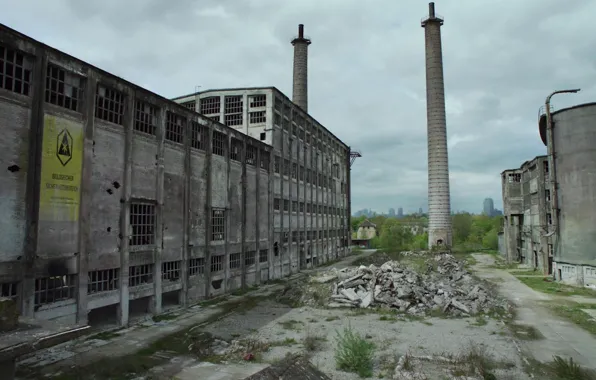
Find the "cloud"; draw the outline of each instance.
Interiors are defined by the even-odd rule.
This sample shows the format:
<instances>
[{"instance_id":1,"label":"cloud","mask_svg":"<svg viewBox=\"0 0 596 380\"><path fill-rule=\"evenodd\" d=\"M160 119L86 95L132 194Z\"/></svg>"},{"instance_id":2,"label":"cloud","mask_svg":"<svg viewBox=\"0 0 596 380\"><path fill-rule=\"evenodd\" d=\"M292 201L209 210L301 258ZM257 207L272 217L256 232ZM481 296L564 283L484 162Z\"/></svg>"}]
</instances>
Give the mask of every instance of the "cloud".
<instances>
[{"instance_id":1,"label":"cloud","mask_svg":"<svg viewBox=\"0 0 596 380\"><path fill-rule=\"evenodd\" d=\"M0 0L3 23L46 43L170 98L201 89L274 85L291 96L292 48L289 42L302 22L313 43L309 48L309 105L311 114L345 142L363 152L352 168L353 209L372 208L378 211L401 207L407 212L426 208L427 176L424 32L419 22L428 10L426 3L379 0L371 4L353 0L282 2L271 0L181 0L166 2L159 0L52 0ZM596 47L596 28L590 20L596 9L596 2L589 0L486 0L436 1L436 11L446 18L442 29L452 204L455 210L481 211L483 198L492 197L497 208L502 206L499 172L546 152L537 131L538 110L548 93L561 88L582 87L578 95L559 95L552 100L556 109L593 100L596 96L596 61L592 58Z\"/></svg>"}]
</instances>

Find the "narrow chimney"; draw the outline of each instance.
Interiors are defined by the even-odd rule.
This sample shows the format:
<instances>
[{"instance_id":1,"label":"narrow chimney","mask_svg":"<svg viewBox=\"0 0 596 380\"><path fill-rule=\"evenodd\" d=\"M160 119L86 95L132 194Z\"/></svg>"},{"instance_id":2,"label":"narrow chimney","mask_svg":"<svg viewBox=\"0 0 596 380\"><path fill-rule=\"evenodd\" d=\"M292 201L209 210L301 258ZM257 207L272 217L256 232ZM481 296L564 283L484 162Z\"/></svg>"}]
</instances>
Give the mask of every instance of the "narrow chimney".
<instances>
[{"instance_id":1,"label":"narrow chimney","mask_svg":"<svg viewBox=\"0 0 596 380\"><path fill-rule=\"evenodd\" d=\"M450 203L450 190L446 128L445 96L442 55L441 28L444 20L435 14L434 3L430 2L429 7L429 16L421 22L425 29L427 114L428 166L428 199L429 205L428 209L429 225L429 248L436 246L452 247L452 229Z\"/></svg>"},{"instance_id":2,"label":"narrow chimney","mask_svg":"<svg viewBox=\"0 0 596 380\"><path fill-rule=\"evenodd\" d=\"M291 41L294 48L293 77L293 94L292 101L297 105L307 112L308 110L308 47L311 43L310 39L304 37L304 25L299 23L298 30L298 36Z\"/></svg>"}]
</instances>

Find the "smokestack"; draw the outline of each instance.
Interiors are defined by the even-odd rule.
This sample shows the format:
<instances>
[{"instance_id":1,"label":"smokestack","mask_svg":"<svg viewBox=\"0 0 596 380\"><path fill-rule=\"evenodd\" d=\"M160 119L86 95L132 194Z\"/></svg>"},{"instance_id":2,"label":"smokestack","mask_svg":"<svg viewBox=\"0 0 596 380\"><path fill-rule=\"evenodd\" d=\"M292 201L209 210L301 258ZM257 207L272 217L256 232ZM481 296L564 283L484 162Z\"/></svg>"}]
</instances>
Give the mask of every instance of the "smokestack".
<instances>
[{"instance_id":1,"label":"smokestack","mask_svg":"<svg viewBox=\"0 0 596 380\"><path fill-rule=\"evenodd\" d=\"M293 92L292 101L306 112L308 111L308 95L307 91L308 89L307 76L308 72L307 68L308 60L308 47L311 43L310 39L304 37L304 25L299 23L298 30L298 36L291 41L294 48L293 77Z\"/></svg>"},{"instance_id":2,"label":"smokestack","mask_svg":"<svg viewBox=\"0 0 596 380\"><path fill-rule=\"evenodd\" d=\"M443 70L441 35L440 29L443 24L443 19L435 13L434 3L430 2L429 7L429 16L421 22L425 30L426 62L427 121L428 157L428 199L429 205L428 209L429 225L429 248L443 245L447 247L452 247L452 231L450 201L450 191L446 127L445 96Z\"/></svg>"}]
</instances>

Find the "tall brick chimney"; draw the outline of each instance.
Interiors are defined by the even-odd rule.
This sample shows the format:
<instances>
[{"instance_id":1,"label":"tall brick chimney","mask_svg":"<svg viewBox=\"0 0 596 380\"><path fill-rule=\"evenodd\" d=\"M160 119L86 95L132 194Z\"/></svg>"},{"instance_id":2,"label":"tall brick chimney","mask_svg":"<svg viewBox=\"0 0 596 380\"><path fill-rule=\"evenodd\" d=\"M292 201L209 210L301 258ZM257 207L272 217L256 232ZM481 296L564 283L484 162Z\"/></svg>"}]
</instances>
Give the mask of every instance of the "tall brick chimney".
<instances>
[{"instance_id":1,"label":"tall brick chimney","mask_svg":"<svg viewBox=\"0 0 596 380\"><path fill-rule=\"evenodd\" d=\"M311 43L310 39L304 37L304 25L299 23L298 32L298 36L291 41L294 48L293 75L293 92L292 101L297 105L301 107L304 111L308 112L308 51L308 47Z\"/></svg>"},{"instance_id":2,"label":"tall brick chimney","mask_svg":"<svg viewBox=\"0 0 596 380\"><path fill-rule=\"evenodd\" d=\"M427 116L428 162L428 186L429 248L436 246L452 247L452 228L450 206L450 189L448 159L446 127L445 96L442 55L441 30L443 19L435 13L434 3L432 1L429 5L429 16L422 21L421 25L425 30L426 70Z\"/></svg>"}]
</instances>

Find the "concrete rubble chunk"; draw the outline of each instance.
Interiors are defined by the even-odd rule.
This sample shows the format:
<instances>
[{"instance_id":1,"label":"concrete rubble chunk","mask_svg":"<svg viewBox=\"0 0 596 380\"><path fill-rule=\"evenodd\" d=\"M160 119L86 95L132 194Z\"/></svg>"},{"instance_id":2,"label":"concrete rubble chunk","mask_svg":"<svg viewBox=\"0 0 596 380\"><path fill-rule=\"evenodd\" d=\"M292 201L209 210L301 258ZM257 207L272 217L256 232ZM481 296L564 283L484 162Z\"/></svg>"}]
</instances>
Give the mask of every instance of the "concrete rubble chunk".
<instances>
[{"instance_id":1,"label":"concrete rubble chunk","mask_svg":"<svg viewBox=\"0 0 596 380\"><path fill-rule=\"evenodd\" d=\"M351 289L344 289L342 290L341 291L342 296L343 295L351 301L355 301L360 299L356 293Z\"/></svg>"}]
</instances>

